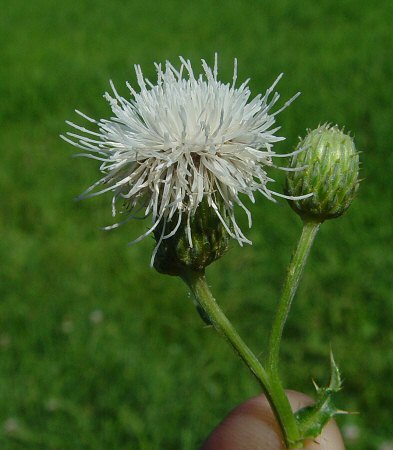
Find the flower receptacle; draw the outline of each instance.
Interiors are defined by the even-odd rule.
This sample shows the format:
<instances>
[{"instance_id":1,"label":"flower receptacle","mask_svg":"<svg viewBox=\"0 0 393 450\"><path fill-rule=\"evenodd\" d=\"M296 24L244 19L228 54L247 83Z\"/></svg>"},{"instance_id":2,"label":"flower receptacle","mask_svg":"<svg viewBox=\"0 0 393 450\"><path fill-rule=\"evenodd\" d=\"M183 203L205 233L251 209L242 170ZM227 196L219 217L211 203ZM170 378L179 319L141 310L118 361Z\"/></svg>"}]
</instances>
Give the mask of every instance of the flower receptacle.
<instances>
[{"instance_id":1,"label":"flower receptacle","mask_svg":"<svg viewBox=\"0 0 393 450\"><path fill-rule=\"evenodd\" d=\"M162 231L162 227L158 227L155 233L155 237L158 244L157 252L154 261L154 267L158 272L170 275L178 276L182 276L185 271L192 270L198 272L203 272L206 267L225 254L228 249L229 236L224 226L219 218L205 198L199 205L194 215L190 216L189 221L184 215L179 227L174 235L160 242L160 238Z\"/></svg>"}]
</instances>

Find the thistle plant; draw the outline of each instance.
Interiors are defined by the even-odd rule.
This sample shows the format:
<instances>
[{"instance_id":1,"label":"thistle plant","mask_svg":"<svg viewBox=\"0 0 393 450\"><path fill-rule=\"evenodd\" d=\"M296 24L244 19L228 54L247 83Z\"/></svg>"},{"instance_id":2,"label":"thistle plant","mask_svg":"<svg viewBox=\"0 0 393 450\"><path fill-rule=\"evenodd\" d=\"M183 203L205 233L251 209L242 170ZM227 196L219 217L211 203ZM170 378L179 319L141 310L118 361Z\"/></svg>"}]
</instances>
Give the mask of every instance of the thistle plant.
<instances>
[{"instance_id":1,"label":"thistle plant","mask_svg":"<svg viewBox=\"0 0 393 450\"><path fill-rule=\"evenodd\" d=\"M112 119L95 120L77 111L94 129L67 122L75 131L69 132L62 138L84 151L78 155L100 161L103 176L82 194L80 198L88 198L108 192L112 192L112 215L124 214L124 220L104 228L112 229L138 216L150 218L151 226L133 244L152 234L156 242L150 262L161 273L180 277L191 291L202 319L213 326L227 341L248 367L266 395L282 431L283 444L288 448L301 448L305 439L317 437L329 419L340 412L334 407L333 396L341 387L340 373L332 355L331 360L331 381L327 388L318 388L315 405L293 413L279 377L279 348L285 322L315 236L323 220L340 216L350 205L358 186L358 156L351 138L334 126L324 125L309 133L293 152L278 155L273 149L274 144L284 138L276 135L279 129L275 124L277 115L296 98L298 93L276 110L280 96L275 90L281 74L265 93L252 98L247 81L237 87L237 63L235 59L232 83L225 84L218 80L217 56L212 69L202 60L202 74L195 75L190 61L180 58L180 69L167 62L164 67L156 63L157 80L155 85L144 77L139 66L135 67L139 92L127 83L131 99L122 97L111 82L113 94L105 94L113 113ZM237 223L237 209L243 210L252 226L252 217L242 198L255 202L258 193L270 201L284 196L304 221L303 231L289 267L272 328L266 361L261 362L243 341L212 295L205 277L205 268L228 251L229 240L233 239L241 246L251 243ZM287 171L286 193L270 190L269 184L272 180L268 172L280 158L290 158L289 167L280 167Z\"/></svg>"}]
</instances>

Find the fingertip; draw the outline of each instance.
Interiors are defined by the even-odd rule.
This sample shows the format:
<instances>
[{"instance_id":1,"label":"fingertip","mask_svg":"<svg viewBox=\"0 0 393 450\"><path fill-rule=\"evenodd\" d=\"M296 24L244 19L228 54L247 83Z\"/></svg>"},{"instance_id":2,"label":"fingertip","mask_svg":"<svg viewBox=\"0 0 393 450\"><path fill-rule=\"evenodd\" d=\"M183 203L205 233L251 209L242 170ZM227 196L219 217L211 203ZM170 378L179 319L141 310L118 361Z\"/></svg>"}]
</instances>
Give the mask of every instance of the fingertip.
<instances>
[{"instance_id":1,"label":"fingertip","mask_svg":"<svg viewBox=\"0 0 393 450\"><path fill-rule=\"evenodd\" d=\"M248 400L231 411L228 415L217 427L211 434L199 450L285 450L283 443L281 433L269 404L265 396L261 395ZM341 435L337 426L334 421L330 421L324 429L322 434L316 440L306 442L305 449L310 450L345 450ZM288 398L294 411L313 403L312 399L304 394L293 391L287 391Z\"/></svg>"},{"instance_id":2,"label":"fingertip","mask_svg":"<svg viewBox=\"0 0 393 450\"><path fill-rule=\"evenodd\" d=\"M257 396L248 400L231 411L227 416L210 435L199 450L253 450L261 448L261 442L264 446L263 449L278 450L282 448L281 441L281 437L275 426L275 419L271 412L267 399L263 396Z\"/></svg>"}]
</instances>

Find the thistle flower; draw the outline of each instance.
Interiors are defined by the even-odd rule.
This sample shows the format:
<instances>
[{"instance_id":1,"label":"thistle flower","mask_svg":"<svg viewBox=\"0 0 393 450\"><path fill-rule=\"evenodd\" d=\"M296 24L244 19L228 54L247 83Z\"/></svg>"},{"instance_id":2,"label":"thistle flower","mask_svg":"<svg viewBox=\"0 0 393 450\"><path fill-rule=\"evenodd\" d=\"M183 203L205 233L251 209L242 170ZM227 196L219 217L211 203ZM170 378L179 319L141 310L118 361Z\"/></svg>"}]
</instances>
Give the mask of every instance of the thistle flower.
<instances>
[{"instance_id":1,"label":"thistle flower","mask_svg":"<svg viewBox=\"0 0 393 450\"><path fill-rule=\"evenodd\" d=\"M164 68L156 63L157 81L155 85L143 76L140 66L134 66L140 91L136 91L127 83L132 98L128 100L118 94L111 81L112 95L105 93L114 115L110 120L95 120L78 111L75 111L97 127L98 131L92 131L71 122L66 122L82 134L70 132L63 139L87 152L77 155L95 159L102 162L100 169L104 176L85 191L79 198L86 198L112 191L112 214L116 217L118 201L122 204L122 212L127 212L126 220L104 228L112 229L134 217L141 212L143 217L151 216L152 224L146 232L133 242L139 241L154 232L160 231L157 248L160 242L173 236L182 224L186 224L189 244L192 248L191 228L190 223L202 201L206 202L225 228L226 232L240 244L251 243L244 235L235 218L235 205L240 206L247 214L250 228L252 224L251 214L239 197L242 193L254 203L254 192L258 191L271 201L276 196L286 196L270 190L267 185L270 180L265 169L273 164L273 157L283 156L272 151L273 143L285 139L275 135L279 128L273 128L276 116L294 100L298 94L285 103L281 109L271 112L280 95L274 91L281 74L264 95L258 95L249 102L251 94L246 80L240 87L235 87L237 79L237 63L235 59L232 83L225 84L217 80L218 70L216 57L213 69L202 59L203 74L195 75L189 60L180 58L181 64L179 71L167 61Z\"/></svg>"}]
</instances>

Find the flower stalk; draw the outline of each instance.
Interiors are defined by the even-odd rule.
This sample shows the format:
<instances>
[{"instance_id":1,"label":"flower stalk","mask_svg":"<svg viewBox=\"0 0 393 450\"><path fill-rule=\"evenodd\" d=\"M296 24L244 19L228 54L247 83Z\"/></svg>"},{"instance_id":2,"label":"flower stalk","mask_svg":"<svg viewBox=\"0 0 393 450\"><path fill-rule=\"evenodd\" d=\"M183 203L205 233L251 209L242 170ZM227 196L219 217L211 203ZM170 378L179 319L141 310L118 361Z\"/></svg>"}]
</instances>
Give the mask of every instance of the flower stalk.
<instances>
[{"instance_id":1,"label":"flower stalk","mask_svg":"<svg viewBox=\"0 0 393 450\"><path fill-rule=\"evenodd\" d=\"M301 432L301 424L292 410L279 376L278 366L280 345L284 327L294 297L296 292L312 245L321 223L314 220L306 220L295 252L289 265L283 289L281 298L273 324L270 338L267 368L265 368L239 335L214 298L209 288L203 271L184 269L180 276L190 289L197 303L216 330L231 346L247 366L257 380L268 399L280 427L287 448L302 448L304 437Z\"/></svg>"},{"instance_id":2,"label":"flower stalk","mask_svg":"<svg viewBox=\"0 0 393 450\"><path fill-rule=\"evenodd\" d=\"M215 300L208 286L204 273L192 270L183 271L182 278L190 289L200 307L201 307L218 333L224 337L234 350L240 357L258 381L269 401L277 420L280 425L285 443L288 448L296 448L296 446L301 445L301 438L296 418L292 411L284 390L280 381L277 376L271 376L262 365L255 355L244 342Z\"/></svg>"},{"instance_id":3,"label":"flower stalk","mask_svg":"<svg viewBox=\"0 0 393 450\"><path fill-rule=\"evenodd\" d=\"M289 313L291 305L299 284L310 250L320 226L321 222L314 220L306 220L303 225L303 229L295 252L292 258L287 271L287 276L284 285L281 297L273 324L271 332L269 344L268 365L269 373L273 376L277 376L278 372L279 352L281 340L285 323Z\"/></svg>"}]
</instances>

